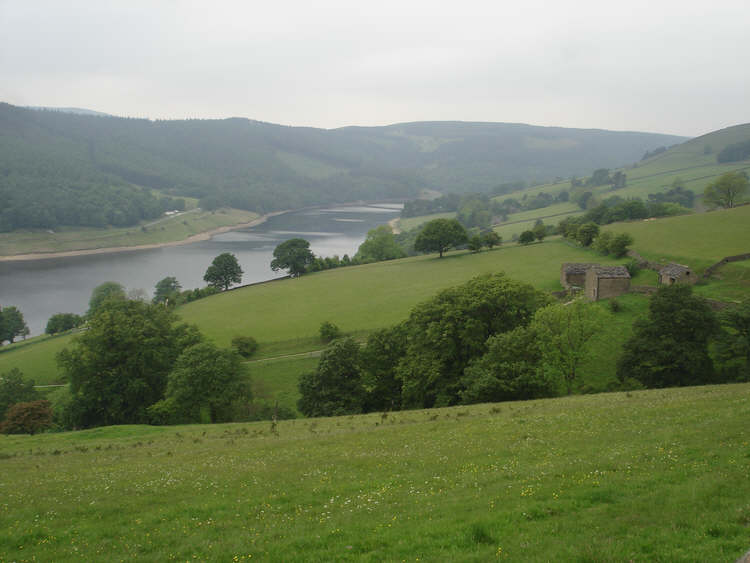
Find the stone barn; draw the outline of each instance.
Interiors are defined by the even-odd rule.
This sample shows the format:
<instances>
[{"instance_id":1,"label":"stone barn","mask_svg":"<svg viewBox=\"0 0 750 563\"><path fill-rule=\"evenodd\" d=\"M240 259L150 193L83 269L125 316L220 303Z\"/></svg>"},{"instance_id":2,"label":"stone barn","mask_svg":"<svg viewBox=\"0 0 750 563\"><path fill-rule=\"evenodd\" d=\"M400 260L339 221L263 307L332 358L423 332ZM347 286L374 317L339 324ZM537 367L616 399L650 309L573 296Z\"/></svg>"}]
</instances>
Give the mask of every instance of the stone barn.
<instances>
[{"instance_id":1,"label":"stone barn","mask_svg":"<svg viewBox=\"0 0 750 563\"><path fill-rule=\"evenodd\" d=\"M569 289L572 287L578 287L583 288L585 285L586 273L590 268L599 266L599 264L593 263L563 263L561 269L561 276L560 280L561 284L565 289Z\"/></svg>"},{"instance_id":2,"label":"stone barn","mask_svg":"<svg viewBox=\"0 0 750 563\"><path fill-rule=\"evenodd\" d=\"M630 288L631 277L627 269L623 266L603 266L595 265L586 271L584 288L586 297L590 300L594 301L618 296L628 292Z\"/></svg>"},{"instance_id":3,"label":"stone barn","mask_svg":"<svg viewBox=\"0 0 750 563\"><path fill-rule=\"evenodd\" d=\"M674 263L670 263L658 271L658 281L659 285L672 285L676 283L686 283L691 284L697 282L698 278L692 270L687 266Z\"/></svg>"}]
</instances>

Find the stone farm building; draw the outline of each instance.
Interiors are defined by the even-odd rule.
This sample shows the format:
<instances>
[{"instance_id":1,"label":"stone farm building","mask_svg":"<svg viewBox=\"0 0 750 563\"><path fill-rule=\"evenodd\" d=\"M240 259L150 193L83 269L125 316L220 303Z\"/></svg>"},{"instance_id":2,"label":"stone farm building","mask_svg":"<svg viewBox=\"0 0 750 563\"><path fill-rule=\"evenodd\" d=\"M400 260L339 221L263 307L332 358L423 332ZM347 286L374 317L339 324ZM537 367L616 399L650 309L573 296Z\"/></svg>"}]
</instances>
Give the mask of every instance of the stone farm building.
<instances>
[{"instance_id":1,"label":"stone farm building","mask_svg":"<svg viewBox=\"0 0 750 563\"><path fill-rule=\"evenodd\" d=\"M659 270L658 275L658 283L661 285L672 285L676 283L695 283L698 279L694 272L687 266L681 264L671 263Z\"/></svg>"},{"instance_id":2,"label":"stone farm building","mask_svg":"<svg viewBox=\"0 0 750 563\"><path fill-rule=\"evenodd\" d=\"M561 284L567 289L576 288L583 288L585 294L588 299L594 301L614 297L626 293L630 290L631 277L627 270L624 266L604 266L594 263L563 263L561 270Z\"/></svg>"},{"instance_id":3,"label":"stone farm building","mask_svg":"<svg viewBox=\"0 0 750 563\"><path fill-rule=\"evenodd\" d=\"M593 263L563 263L561 269L561 277L560 281L562 286L567 289L574 287L583 288L585 284L586 272L589 268L599 266L599 264Z\"/></svg>"}]
</instances>

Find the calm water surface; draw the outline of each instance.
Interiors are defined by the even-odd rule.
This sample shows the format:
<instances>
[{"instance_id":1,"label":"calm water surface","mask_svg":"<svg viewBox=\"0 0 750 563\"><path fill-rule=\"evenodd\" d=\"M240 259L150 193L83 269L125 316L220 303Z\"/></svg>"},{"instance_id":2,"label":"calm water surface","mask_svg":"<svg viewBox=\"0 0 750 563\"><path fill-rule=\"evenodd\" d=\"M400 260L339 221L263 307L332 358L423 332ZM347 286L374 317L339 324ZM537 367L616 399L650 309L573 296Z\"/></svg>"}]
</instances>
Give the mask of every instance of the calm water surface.
<instances>
[{"instance_id":1,"label":"calm water surface","mask_svg":"<svg viewBox=\"0 0 750 563\"><path fill-rule=\"evenodd\" d=\"M379 204L368 206L344 206L294 212L270 218L266 223L253 228L220 234L209 240L186 245L149 250L22 262L0 262L0 306L15 305L21 310L33 335L42 333L49 317L56 312L84 313L93 288L105 281L117 281L129 289L143 289L151 296L155 283L167 276L175 276L185 289L205 286L203 276L214 257L223 252L235 253L244 272L242 284L283 276L285 272L273 272L270 268L273 250L281 242L290 238L301 237L309 240L314 254L324 256L354 254L369 230L394 218L400 210L401 204Z\"/></svg>"}]
</instances>

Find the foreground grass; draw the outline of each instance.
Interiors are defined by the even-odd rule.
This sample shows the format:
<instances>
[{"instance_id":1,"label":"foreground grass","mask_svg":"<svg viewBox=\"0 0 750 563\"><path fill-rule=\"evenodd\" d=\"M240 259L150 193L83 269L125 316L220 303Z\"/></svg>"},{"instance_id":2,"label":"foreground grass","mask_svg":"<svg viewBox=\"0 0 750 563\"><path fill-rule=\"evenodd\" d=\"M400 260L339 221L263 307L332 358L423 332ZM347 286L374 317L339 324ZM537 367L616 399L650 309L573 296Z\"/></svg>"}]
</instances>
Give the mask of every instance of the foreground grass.
<instances>
[{"instance_id":1,"label":"foreground grass","mask_svg":"<svg viewBox=\"0 0 750 563\"><path fill-rule=\"evenodd\" d=\"M114 427L54 435L0 438L0 560L21 561L205 560L334 561L574 561L635 560L666 561L733 561L747 549L750 520L750 384L585 396L539 401L323 419L208 426L168 427Z\"/></svg>"},{"instance_id":2,"label":"foreground grass","mask_svg":"<svg viewBox=\"0 0 750 563\"><path fill-rule=\"evenodd\" d=\"M164 243L183 240L197 234L221 227L249 222L259 217L257 213L234 209L224 209L214 212L190 210L178 216L145 222L141 225L124 228L62 228L54 232L43 230L25 230L8 233L0 233L0 256L8 256L29 253L43 253Z\"/></svg>"}]
</instances>

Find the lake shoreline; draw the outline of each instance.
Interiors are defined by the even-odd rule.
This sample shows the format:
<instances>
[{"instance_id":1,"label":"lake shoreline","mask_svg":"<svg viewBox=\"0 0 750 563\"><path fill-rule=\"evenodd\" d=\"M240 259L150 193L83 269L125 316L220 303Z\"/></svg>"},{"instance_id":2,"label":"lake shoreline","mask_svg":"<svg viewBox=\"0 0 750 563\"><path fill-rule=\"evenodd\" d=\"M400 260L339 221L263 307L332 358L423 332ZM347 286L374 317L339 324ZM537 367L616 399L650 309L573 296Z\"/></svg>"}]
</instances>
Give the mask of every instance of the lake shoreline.
<instances>
[{"instance_id":1,"label":"lake shoreline","mask_svg":"<svg viewBox=\"0 0 750 563\"><path fill-rule=\"evenodd\" d=\"M6 256L0 256L0 262L14 262L29 261L103 254L112 254L124 252L155 249L184 245L207 240L218 234L240 229L254 227L266 222L269 218L293 211L294 210L283 210L262 215L252 221L233 225L227 225L192 235L184 239L160 243L153 243L127 246L109 247L53 252L30 253Z\"/></svg>"}]
</instances>

